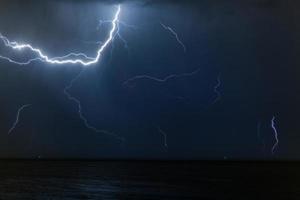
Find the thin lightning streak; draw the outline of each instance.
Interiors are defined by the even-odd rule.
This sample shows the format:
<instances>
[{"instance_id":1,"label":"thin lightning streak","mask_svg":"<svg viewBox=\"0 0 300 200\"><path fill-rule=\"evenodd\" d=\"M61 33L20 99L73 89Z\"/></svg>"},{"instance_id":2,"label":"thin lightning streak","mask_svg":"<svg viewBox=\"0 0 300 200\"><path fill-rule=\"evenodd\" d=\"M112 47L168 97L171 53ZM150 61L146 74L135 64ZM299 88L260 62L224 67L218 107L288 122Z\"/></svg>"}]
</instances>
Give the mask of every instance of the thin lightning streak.
<instances>
[{"instance_id":1,"label":"thin lightning streak","mask_svg":"<svg viewBox=\"0 0 300 200\"><path fill-rule=\"evenodd\" d=\"M119 25L118 23L118 27L116 35L120 40L123 44L126 50L129 52L129 46L127 41L121 34L119 30L120 30Z\"/></svg>"},{"instance_id":2,"label":"thin lightning streak","mask_svg":"<svg viewBox=\"0 0 300 200\"><path fill-rule=\"evenodd\" d=\"M64 89L64 93L71 102L72 100L75 104L76 103L78 109L78 113L80 118L83 122L86 127L94 132L98 133L102 133L108 135L109 135L119 140L123 143L125 140L125 139L113 133L106 130L100 130L96 128L89 124L88 120L86 118L83 114L82 112L82 108L80 100L79 100L73 96L68 92L73 86L74 82L78 80L81 76L83 74L84 70L81 70L79 74L73 78L70 82Z\"/></svg>"},{"instance_id":3,"label":"thin lightning streak","mask_svg":"<svg viewBox=\"0 0 300 200\"><path fill-rule=\"evenodd\" d=\"M20 115L23 110L24 109L32 105L30 104L26 104L22 106L18 109L16 117L16 119L11 128L9 129L8 134L10 134L15 129L19 122Z\"/></svg>"},{"instance_id":4,"label":"thin lightning streak","mask_svg":"<svg viewBox=\"0 0 300 200\"><path fill-rule=\"evenodd\" d=\"M160 23L163 28L167 30L172 34L173 34L178 43L181 45L184 51L185 53L186 51L186 47L182 41L180 40L178 35L175 30L170 27L165 25L161 22Z\"/></svg>"},{"instance_id":5,"label":"thin lightning streak","mask_svg":"<svg viewBox=\"0 0 300 200\"><path fill-rule=\"evenodd\" d=\"M112 40L114 40L116 36L117 37L121 40L124 46L124 47L128 52L129 54L129 48L127 40L125 40L125 38L121 35L120 30L120 25L124 26L124 27L136 30L137 29L136 26L128 24L122 21L121 22L118 18L117 23L116 32ZM110 20L101 20L100 19L99 24L97 29L100 29L104 24L108 23L112 23L112 21ZM110 54L110 59L112 60L114 48L114 44L113 42L111 47Z\"/></svg>"},{"instance_id":6,"label":"thin lightning streak","mask_svg":"<svg viewBox=\"0 0 300 200\"><path fill-rule=\"evenodd\" d=\"M117 35L119 39L123 42L125 49L129 50L127 49L129 49L128 43L120 33L118 31Z\"/></svg>"},{"instance_id":7,"label":"thin lightning streak","mask_svg":"<svg viewBox=\"0 0 300 200\"><path fill-rule=\"evenodd\" d=\"M111 44L110 57L110 61L112 61L113 57L113 52L115 48L115 47L114 43ZM120 35L119 34L119 26L117 26L116 31L115 37L116 36ZM114 41L115 36L113 39Z\"/></svg>"},{"instance_id":8,"label":"thin lightning streak","mask_svg":"<svg viewBox=\"0 0 300 200\"><path fill-rule=\"evenodd\" d=\"M119 25L121 24L122 26L136 30L137 28L137 26L125 23L126 22L120 21L118 18L117 23ZM102 24L110 23L108 24L112 23L112 20L99 20L98 30L99 29L104 25Z\"/></svg>"},{"instance_id":9,"label":"thin lightning streak","mask_svg":"<svg viewBox=\"0 0 300 200\"><path fill-rule=\"evenodd\" d=\"M275 123L275 119L276 119L274 115L271 120L271 127L273 130L274 134L275 142L272 148L272 154L274 154L274 152L279 143L278 135L278 131L277 131Z\"/></svg>"},{"instance_id":10,"label":"thin lightning streak","mask_svg":"<svg viewBox=\"0 0 300 200\"><path fill-rule=\"evenodd\" d=\"M158 82L162 83L165 82L169 81L170 79L174 79L179 78L192 76L196 74L200 71L200 68L194 71L189 73L177 74L173 74L169 75L164 78L158 78L146 75L140 75L133 77L129 79L124 82L123 81L123 85L127 85L132 82L136 81L140 79L147 79Z\"/></svg>"},{"instance_id":11,"label":"thin lightning streak","mask_svg":"<svg viewBox=\"0 0 300 200\"><path fill-rule=\"evenodd\" d=\"M161 133L162 134L164 141L164 145L166 149L168 149L167 136L166 132L165 132L159 127L157 127L160 134Z\"/></svg>"},{"instance_id":12,"label":"thin lightning streak","mask_svg":"<svg viewBox=\"0 0 300 200\"><path fill-rule=\"evenodd\" d=\"M221 76L219 75L217 79L217 83L214 87L214 91L217 96L216 97L212 104L214 104L221 99L221 94L219 90L218 90L221 85L221 78L220 80Z\"/></svg>"},{"instance_id":13,"label":"thin lightning streak","mask_svg":"<svg viewBox=\"0 0 300 200\"><path fill-rule=\"evenodd\" d=\"M86 55L82 53L71 53L61 57L58 57L50 58L46 55L40 49L33 47L29 44L20 44L16 42L12 42L6 37L1 34L0 35L0 39L4 42L5 46L9 47L15 50L21 51L22 50L29 50L34 53L37 54L37 57L29 60L25 62L20 62L14 61L14 60L7 57L3 56L0 57L1 58L13 63L23 65L28 64L34 61L38 60L51 64L80 64L84 66L88 66L94 64L98 62L103 52L113 39L115 35L115 33L117 29L117 24L121 10L121 6L119 5L118 4L116 15L115 13L114 19L110 22L112 23L112 27L109 33L109 35L108 39L104 42L103 43L98 50L97 53L96 57L93 58ZM67 59L70 57L75 57L75 59ZM85 59L80 59L80 57L82 57Z\"/></svg>"},{"instance_id":14,"label":"thin lightning streak","mask_svg":"<svg viewBox=\"0 0 300 200\"><path fill-rule=\"evenodd\" d=\"M119 39L123 42L125 49L127 49L129 52L129 48L127 40L125 40L125 39L121 34L119 30L119 26L121 25L125 27L130 28L134 30L138 29L137 28L136 26L128 24L124 22L120 21L118 21L118 28L117 35Z\"/></svg>"},{"instance_id":15,"label":"thin lightning streak","mask_svg":"<svg viewBox=\"0 0 300 200\"><path fill-rule=\"evenodd\" d=\"M121 35L120 30L120 25L125 26L123 27L129 28L135 30L137 29L137 27L133 25L131 25L119 20L117 20L117 25L115 37L118 37L122 42L126 50L129 52L129 48L127 40L125 40L125 38ZM107 23L111 23L113 21L109 20L100 20L99 23L98 29L100 29L103 25ZM111 60L113 56L114 45L112 42L111 55ZM114 41L114 38L113 39Z\"/></svg>"},{"instance_id":16,"label":"thin lightning streak","mask_svg":"<svg viewBox=\"0 0 300 200\"><path fill-rule=\"evenodd\" d=\"M55 57L52 59L58 59L62 60L68 58L69 57L73 57L71 56L76 57L83 57L83 58L88 60L92 60L95 58L89 57L86 55L82 53L71 53L64 56L60 57Z\"/></svg>"},{"instance_id":17,"label":"thin lightning streak","mask_svg":"<svg viewBox=\"0 0 300 200\"><path fill-rule=\"evenodd\" d=\"M9 62L19 65L27 65L34 61L39 61L37 60L42 61L42 59L40 58L34 58L29 60L25 62L19 62L12 59L8 57L0 55L0 59L7 60Z\"/></svg>"},{"instance_id":18,"label":"thin lightning streak","mask_svg":"<svg viewBox=\"0 0 300 200\"><path fill-rule=\"evenodd\" d=\"M101 41L92 41L78 40L84 44L91 45L89 44L101 45L104 43Z\"/></svg>"}]
</instances>

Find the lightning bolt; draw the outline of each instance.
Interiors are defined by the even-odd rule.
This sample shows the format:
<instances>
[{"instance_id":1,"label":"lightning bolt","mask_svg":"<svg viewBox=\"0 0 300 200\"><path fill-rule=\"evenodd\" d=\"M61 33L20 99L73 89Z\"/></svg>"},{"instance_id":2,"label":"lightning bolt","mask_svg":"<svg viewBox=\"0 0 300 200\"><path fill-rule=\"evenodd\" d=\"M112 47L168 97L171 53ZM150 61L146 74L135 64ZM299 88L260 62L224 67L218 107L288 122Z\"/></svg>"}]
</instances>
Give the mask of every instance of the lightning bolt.
<instances>
[{"instance_id":1,"label":"lightning bolt","mask_svg":"<svg viewBox=\"0 0 300 200\"><path fill-rule=\"evenodd\" d=\"M128 55L129 53L129 46L127 40L121 35L120 30L120 25L125 26L123 27L129 28L135 30L137 29L137 27L133 25L128 24L122 21L118 20L115 37L118 37L120 41L122 41L123 44L125 49L128 51ZM112 23L112 20L100 20L99 23L99 25L97 29L99 29L105 24L110 23L108 24ZM112 60L114 48L114 43L112 43L112 46L110 54L110 59Z\"/></svg>"},{"instance_id":2,"label":"lightning bolt","mask_svg":"<svg viewBox=\"0 0 300 200\"><path fill-rule=\"evenodd\" d=\"M167 137L167 133L163 131L160 127L157 127L157 128L160 134L161 133L162 134L164 143L164 146L167 150L168 148Z\"/></svg>"},{"instance_id":3,"label":"lightning bolt","mask_svg":"<svg viewBox=\"0 0 300 200\"><path fill-rule=\"evenodd\" d=\"M106 40L100 47L97 52L96 57L90 57L83 53L71 53L64 56L51 58L45 54L44 54L42 50L36 48L29 44L23 44L16 42L12 42L6 37L1 34L0 35L0 39L5 45L5 46L17 51L28 50L37 55L36 56L36 57L23 62L16 61L8 57L4 56L1 55L0 58L19 65L25 65L29 64L34 61L40 61L51 64L56 64L60 65L65 64L80 64L83 66L88 66L97 63L100 59L103 52L113 39L116 33L118 20L119 20L119 16L121 11L121 6L119 5L118 4L116 13L113 20L111 21L112 25L112 27L109 33L109 36Z\"/></svg>"},{"instance_id":4,"label":"lightning bolt","mask_svg":"<svg viewBox=\"0 0 300 200\"><path fill-rule=\"evenodd\" d=\"M214 91L217 96L216 97L212 103L213 104L214 104L221 99L221 94L219 90L218 90L221 85L221 75L218 75L217 79L217 83L214 87Z\"/></svg>"},{"instance_id":5,"label":"lightning bolt","mask_svg":"<svg viewBox=\"0 0 300 200\"><path fill-rule=\"evenodd\" d=\"M121 25L128 28L135 30L137 29L137 27L133 25L128 24L122 21L118 21L117 34L118 38L122 41L125 48L129 53L129 46L127 41L121 34L119 30L120 30L120 25Z\"/></svg>"},{"instance_id":6,"label":"lightning bolt","mask_svg":"<svg viewBox=\"0 0 300 200\"><path fill-rule=\"evenodd\" d=\"M83 122L85 126L86 127L94 132L99 133L105 134L113 137L121 141L121 143L125 142L125 139L113 133L106 130L102 130L98 129L95 127L89 124L88 120L87 119L82 112L82 108L80 100L70 94L69 91L73 86L74 82L78 80L81 76L83 74L84 70L81 70L79 74L73 78L70 82L64 89L64 93L70 101L72 101L77 105L78 113L80 118Z\"/></svg>"},{"instance_id":7,"label":"lightning bolt","mask_svg":"<svg viewBox=\"0 0 300 200\"><path fill-rule=\"evenodd\" d=\"M273 130L275 141L274 145L272 147L272 154L274 154L274 152L279 143L278 134L277 127L276 129L275 121L276 117L274 115L271 120L271 127Z\"/></svg>"},{"instance_id":8,"label":"lightning bolt","mask_svg":"<svg viewBox=\"0 0 300 200\"><path fill-rule=\"evenodd\" d=\"M167 30L174 36L177 41L182 47L184 52L186 52L186 47L182 41L180 39L178 35L175 30L170 27L165 25L161 22L160 23L160 24L163 28Z\"/></svg>"},{"instance_id":9,"label":"lightning bolt","mask_svg":"<svg viewBox=\"0 0 300 200\"><path fill-rule=\"evenodd\" d=\"M163 78L158 78L146 75L138 75L131 78L123 82L123 85L128 85L132 82L142 79L146 79L151 80L157 82L163 83L168 81L172 79L182 78L184 77L188 77L192 76L196 74L200 71L200 68L199 68L195 70L195 71L187 73L177 74L172 74L167 76Z\"/></svg>"},{"instance_id":10,"label":"lightning bolt","mask_svg":"<svg viewBox=\"0 0 300 200\"><path fill-rule=\"evenodd\" d=\"M123 22L119 22L119 18L121 10L121 6L118 4L117 9L113 19L114 20L106 21L112 24L112 28L110 29L108 38L103 42L97 42L100 46L97 52L96 57L90 57L83 53L75 53L73 52L63 56L59 57L55 57L51 58L45 54L41 49L34 47L29 44L23 44L13 41L11 41L0 33L0 41L2 41L6 47L10 48L13 50L20 51L27 50L36 55L37 57L31 58L24 62L18 61L6 56L0 55L0 59L3 59L15 64L20 65L27 65L35 61L40 61L46 63L58 65L73 64L79 64L83 66L88 66L97 63L100 59L103 52L109 45L113 41L115 36L118 35L120 39L124 42L124 38L120 36L119 29L119 23L126 24ZM71 95L69 91L72 87L75 81L79 79L82 74L84 70L81 70L81 72L71 80L69 84L64 88L64 93L70 101L72 101L77 105L79 117L87 128L97 133L101 133L109 135L114 137L123 142L126 140L111 132L104 130L100 130L89 124L82 112L82 108L80 100ZM13 126L9 131L9 133L13 131L19 121L19 116L21 111L27 107L31 104L27 104L23 106L18 110L16 121Z\"/></svg>"},{"instance_id":11,"label":"lightning bolt","mask_svg":"<svg viewBox=\"0 0 300 200\"><path fill-rule=\"evenodd\" d=\"M18 109L15 121L10 129L9 128L8 134L12 133L16 127L18 125L21 112L26 108L32 105L30 104L26 104L24 105L23 105Z\"/></svg>"}]
</instances>

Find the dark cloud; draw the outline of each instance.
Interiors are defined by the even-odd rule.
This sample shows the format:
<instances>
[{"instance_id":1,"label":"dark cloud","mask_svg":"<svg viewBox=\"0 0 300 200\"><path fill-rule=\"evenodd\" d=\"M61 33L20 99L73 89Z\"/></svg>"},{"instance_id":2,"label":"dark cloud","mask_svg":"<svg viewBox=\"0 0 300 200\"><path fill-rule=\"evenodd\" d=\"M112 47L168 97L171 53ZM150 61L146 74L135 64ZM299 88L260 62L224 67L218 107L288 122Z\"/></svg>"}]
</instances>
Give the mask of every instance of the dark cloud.
<instances>
[{"instance_id":1,"label":"dark cloud","mask_svg":"<svg viewBox=\"0 0 300 200\"><path fill-rule=\"evenodd\" d=\"M147 6L147 5L168 4L179 4L183 5L194 4L202 4L200 5L209 4L223 4L224 2L223 0L87 0L89 1L83 0L47 0L43 1L35 0L29 0L25 2L21 0L4 0L0 3L11 2L9 3L14 2L22 4L27 4L35 2L37 3L48 2L54 2L52 1L59 2L81 3L92 2L97 2L105 4L109 4L128 3L136 3L138 4ZM253 4L257 6L264 6L268 7L283 1L281 0L242 0L244 1L236 0L229 0L225 2L227 3L249 4ZM295 0L290 0L290 2L294 2L297 3L297 1Z\"/></svg>"}]
</instances>

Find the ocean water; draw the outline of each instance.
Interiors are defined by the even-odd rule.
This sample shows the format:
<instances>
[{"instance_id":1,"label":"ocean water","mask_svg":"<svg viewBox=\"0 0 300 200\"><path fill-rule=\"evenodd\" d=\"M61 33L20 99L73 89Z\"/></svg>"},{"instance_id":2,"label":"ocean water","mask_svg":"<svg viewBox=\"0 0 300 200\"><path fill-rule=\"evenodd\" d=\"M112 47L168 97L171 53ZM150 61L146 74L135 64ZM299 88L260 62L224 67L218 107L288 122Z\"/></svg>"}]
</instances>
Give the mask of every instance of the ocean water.
<instances>
[{"instance_id":1,"label":"ocean water","mask_svg":"<svg viewBox=\"0 0 300 200\"><path fill-rule=\"evenodd\" d=\"M23 161L25 160L13 161L4 160L0 162L0 199L255 199L300 199L300 163L276 162L201 162L184 161L180 162L169 161Z\"/></svg>"}]
</instances>

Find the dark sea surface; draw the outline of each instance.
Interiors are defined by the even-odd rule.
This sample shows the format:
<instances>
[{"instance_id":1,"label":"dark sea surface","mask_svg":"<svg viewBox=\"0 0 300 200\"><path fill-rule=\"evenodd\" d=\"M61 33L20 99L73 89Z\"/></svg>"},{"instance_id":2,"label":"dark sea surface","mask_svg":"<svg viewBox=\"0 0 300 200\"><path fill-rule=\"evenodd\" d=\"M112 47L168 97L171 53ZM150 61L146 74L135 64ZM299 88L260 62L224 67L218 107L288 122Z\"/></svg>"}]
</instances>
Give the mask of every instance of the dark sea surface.
<instances>
[{"instance_id":1,"label":"dark sea surface","mask_svg":"<svg viewBox=\"0 0 300 200\"><path fill-rule=\"evenodd\" d=\"M162 161L46 161L2 160L0 164L0 199L140 199L242 199L300 199L300 163L286 162L222 162Z\"/></svg>"}]
</instances>

